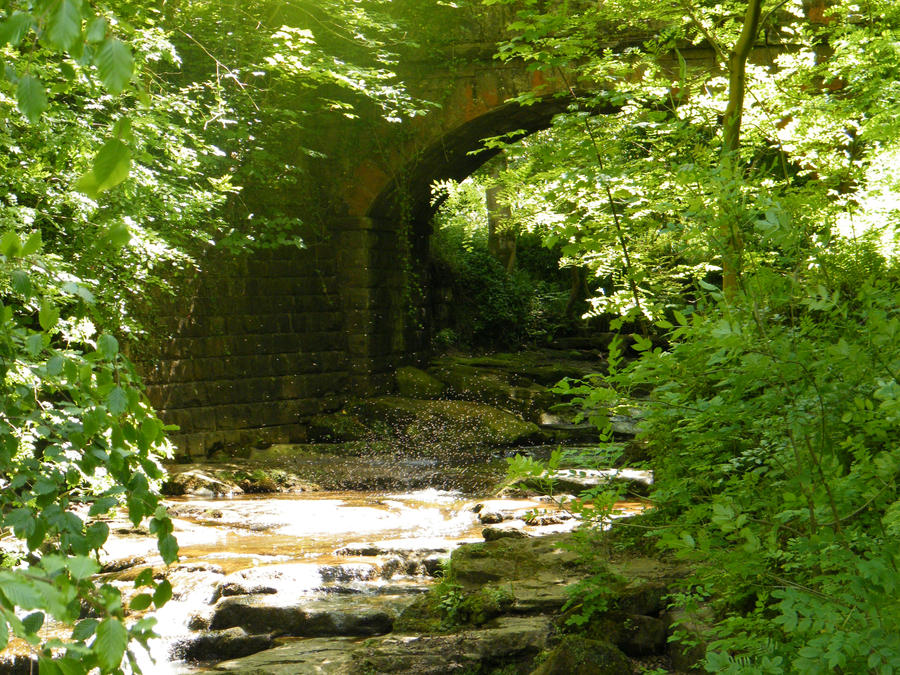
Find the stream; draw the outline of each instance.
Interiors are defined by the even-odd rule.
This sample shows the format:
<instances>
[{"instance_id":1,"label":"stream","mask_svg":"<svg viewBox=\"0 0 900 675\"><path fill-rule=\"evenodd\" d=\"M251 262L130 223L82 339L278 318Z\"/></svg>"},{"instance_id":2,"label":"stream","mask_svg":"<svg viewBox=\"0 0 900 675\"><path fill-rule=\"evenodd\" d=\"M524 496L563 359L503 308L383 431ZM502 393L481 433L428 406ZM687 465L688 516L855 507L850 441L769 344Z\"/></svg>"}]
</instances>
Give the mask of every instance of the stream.
<instances>
[{"instance_id":1,"label":"stream","mask_svg":"<svg viewBox=\"0 0 900 675\"><path fill-rule=\"evenodd\" d=\"M485 524L501 529L518 529L532 535L571 530L577 521L544 499L481 498L456 491L421 489L403 492L333 491L210 499L188 498L167 500L180 544L179 561L166 573L175 590L172 600L155 614L160 638L151 644L150 655L143 655L144 671L163 674L197 672L194 666L259 650L259 645L224 645L205 637L236 624L256 634L271 628L263 617L261 625L247 625L245 619L231 621L222 609L228 600L250 598L261 607L261 616L304 616L290 633L303 637L357 637L390 631L390 621L441 573L441 563L459 543L482 541ZM105 548L107 562L104 579L132 594L134 577L148 566L164 572L152 537L115 530ZM639 504L623 504L623 513L641 508Z\"/></svg>"}]
</instances>

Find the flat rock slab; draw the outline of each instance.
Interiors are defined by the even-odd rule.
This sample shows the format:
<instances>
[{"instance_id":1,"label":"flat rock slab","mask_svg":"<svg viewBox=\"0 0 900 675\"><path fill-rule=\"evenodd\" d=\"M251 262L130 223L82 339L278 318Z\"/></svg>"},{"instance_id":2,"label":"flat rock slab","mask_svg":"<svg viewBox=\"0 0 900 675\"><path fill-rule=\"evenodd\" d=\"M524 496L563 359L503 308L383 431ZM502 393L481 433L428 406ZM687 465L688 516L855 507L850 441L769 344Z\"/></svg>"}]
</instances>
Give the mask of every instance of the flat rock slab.
<instances>
[{"instance_id":1,"label":"flat rock slab","mask_svg":"<svg viewBox=\"0 0 900 675\"><path fill-rule=\"evenodd\" d=\"M246 657L220 663L214 669L199 671L203 673L232 673L236 675L301 675L306 674L343 675L354 672L352 656L353 650L361 644L361 640L346 638L310 638L296 641Z\"/></svg>"},{"instance_id":2,"label":"flat rock slab","mask_svg":"<svg viewBox=\"0 0 900 675\"><path fill-rule=\"evenodd\" d=\"M501 617L480 628L447 635L434 635L416 636L394 635L387 636L356 651L354 657L356 672L405 673L420 675L443 675L447 673L479 672L492 666L518 661L529 662L546 647L552 624L548 616L530 617Z\"/></svg>"},{"instance_id":3,"label":"flat rock slab","mask_svg":"<svg viewBox=\"0 0 900 675\"><path fill-rule=\"evenodd\" d=\"M412 603L415 597L382 595L341 597L334 596L324 599L288 602L277 596L263 595L241 595L223 598L214 609L210 624L210 630L220 630L237 626L252 634L269 633L302 637L343 636L371 636L390 632L396 617L403 608Z\"/></svg>"},{"instance_id":4,"label":"flat rock slab","mask_svg":"<svg viewBox=\"0 0 900 675\"><path fill-rule=\"evenodd\" d=\"M273 646L273 638L269 635L250 635L242 629L236 627L220 631L210 631L189 636L173 644L170 653L170 657L192 661L209 661L242 657L268 649Z\"/></svg>"},{"instance_id":5,"label":"flat rock slab","mask_svg":"<svg viewBox=\"0 0 900 675\"><path fill-rule=\"evenodd\" d=\"M480 668L513 661L529 662L546 647L552 624L548 617L501 617L481 628L448 635L391 635L364 641L345 638L323 638L299 640L247 657L221 663L203 673L233 673L237 675L304 675L308 674L351 675L368 672L419 675L443 675L447 673L476 672Z\"/></svg>"}]
</instances>

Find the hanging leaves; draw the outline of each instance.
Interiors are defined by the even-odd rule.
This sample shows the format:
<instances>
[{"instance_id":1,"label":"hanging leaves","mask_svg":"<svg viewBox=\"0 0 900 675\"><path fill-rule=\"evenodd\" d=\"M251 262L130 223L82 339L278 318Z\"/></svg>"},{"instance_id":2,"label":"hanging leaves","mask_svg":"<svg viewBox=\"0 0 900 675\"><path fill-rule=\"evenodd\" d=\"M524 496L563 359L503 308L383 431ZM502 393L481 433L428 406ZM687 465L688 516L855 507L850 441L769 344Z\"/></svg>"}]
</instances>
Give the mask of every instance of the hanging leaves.
<instances>
[{"instance_id":1,"label":"hanging leaves","mask_svg":"<svg viewBox=\"0 0 900 675\"><path fill-rule=\"evenodd\" d=\"M94 58L100 79L109 91L114 94L121 93L131 78L134 64L131 50L122 42L114 38L106 39Z\"/></svg>"},{"instance_id":2,"label":"hanging leaves","mask_svg":"<svg viewBox=\"0 0 900 675\"><path fill-rule=\"evenodd\" d=\"M127 178L130 170L131 160L131 152L127 145L117 138L113 138L106 142L94 158L92 170L80 178L75 185L77 189L95 200L99 194L119 184Z\"/></svg>"},{"instance_id":3,"label":"hanging leaves","mask_svg":"<svg viewBox=\"0 0 900 675\"><path fill-rule=\"evenodd\" d=\"M39 80L30 75L25 75L19 79L17 90L17 100L18 108L30 122L35 123L48 106L47 96L43 85Z\"/></svg>"},{"instance_id":4,"label":"hanging leaves","mask_svg":"<svg viewBox=\"0 0 900 675\"><path fill-rule=\"evenodd\" d=\"M0 43L7 43L14 47L18 46L32 25L33 21L31 14L16 11L9 18L0 25Z\"/></svg>"},{"instance_id":5,"label":"hanging leaves","mask_svg":"<svg viewBox=\"0 0 900 675\"><path fill-rule=\"evenodd\" d=\"M52 44L62 50L70 50L81 37L82 14L80 1L70 0L61 0L51 12L47 24L47 36Z\"/></svg>"}]
</instances>

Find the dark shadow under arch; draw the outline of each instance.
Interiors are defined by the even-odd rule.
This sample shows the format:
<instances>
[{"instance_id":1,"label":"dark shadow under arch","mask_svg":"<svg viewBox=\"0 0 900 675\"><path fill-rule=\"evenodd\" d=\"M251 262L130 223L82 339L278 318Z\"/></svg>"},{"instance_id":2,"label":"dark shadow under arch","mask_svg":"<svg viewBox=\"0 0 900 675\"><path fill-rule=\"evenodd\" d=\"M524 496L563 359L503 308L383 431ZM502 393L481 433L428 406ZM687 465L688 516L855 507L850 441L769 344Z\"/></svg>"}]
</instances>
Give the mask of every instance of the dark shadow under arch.
<instances>
[{"instance_id":1,"label":"dark shadow under arch","mask_svg":"<svg viewBox=\"0 0 900 675\"><path fill-rule=\"evenodd\" d=\"M370 206L367 215L375 220L397 222L405 220L411 224L413 232L426 230L439 205L432 204L431 185L436 181L450 179L462 181L500 151L484 148L482 141L486 138L519 132L516 137L521 138L549 127L554 116L567 110L573 100L567 96L555 96L539 100L529 106L514 102L506 103L454 129L420 153L381 193Z\"/></svg>"}]
</instances>

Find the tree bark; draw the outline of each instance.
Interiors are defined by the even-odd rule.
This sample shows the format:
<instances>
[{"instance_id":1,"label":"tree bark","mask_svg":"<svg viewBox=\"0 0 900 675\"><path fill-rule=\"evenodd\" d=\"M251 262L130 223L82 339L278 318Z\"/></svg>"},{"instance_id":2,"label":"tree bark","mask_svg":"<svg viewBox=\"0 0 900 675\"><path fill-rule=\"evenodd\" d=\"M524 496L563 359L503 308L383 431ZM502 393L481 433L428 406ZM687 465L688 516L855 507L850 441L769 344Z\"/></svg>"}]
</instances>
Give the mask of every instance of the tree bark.
<instances>
[{"instance_id":1,"label":"tree bark","mask_svg":"<svg viewBox=\"0 0 900 675\"><path fill-rule=\"evenodd\" d=\"M516 233L510 225L512 215L508 204L502 203L498 199L501 189L500 185L493 185L485 190L485 195L488 225L488 249L490 254L499 261L508 274L515 268L516 250ZM492 172L492 177L499 178L502 169L498 164Z\"/></svg>"},{"instance_id":2,"label":"tree bark","mask_svg":"<svg viewBox=\"0 0 900 675\"><path fill-rule=\"evenodd\" d=\"M729 82L727 107L724 115L723 126L722 167L728 180L736 179L739 166L738 154L740 146L740 136L746 86L746 64L755 43L759 30L762 0L748 0L741 33L728 59L728 70ZM743 245L742 241L740 215L733 212L734 200L725 195L720 202L720 235L723 247L723 291L727 299L733 298L738 290Z\"/></svg>"}]
</instances>

